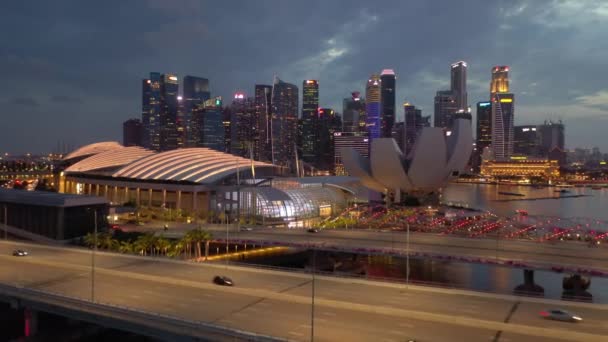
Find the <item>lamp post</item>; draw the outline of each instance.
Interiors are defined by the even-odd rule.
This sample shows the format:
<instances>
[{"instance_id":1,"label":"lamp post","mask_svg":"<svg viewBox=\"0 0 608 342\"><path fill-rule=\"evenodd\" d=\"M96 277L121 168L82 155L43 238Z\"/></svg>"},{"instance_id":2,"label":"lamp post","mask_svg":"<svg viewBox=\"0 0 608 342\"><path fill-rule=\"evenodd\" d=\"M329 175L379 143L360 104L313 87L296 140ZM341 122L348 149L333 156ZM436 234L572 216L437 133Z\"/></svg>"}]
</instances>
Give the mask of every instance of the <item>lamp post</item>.
<instances>
[{"instance_id":1,"label":"lamp post","mask_svg":"<svg viewBox=\"0 0 608 342\"><path fill-rule=\"evenodd\" d=\"M316 251L313 246L312 268L312 286L311 307L311 341L314 341L314 317L315 295L315 283L316 261Z\"/></svg>"},{"instance_id":2,"label":"lamp post","mask_svg":"<svg viewBox=\"0 0 608 342\"><path fill-rule=\"evenodd\" d=\"M97 209L94 209L94 244L92 252L92 257L91 264L92 262L91 273L91 301L95 303L95 297L94 293L95 287L95 255L97 247Z\"/></svg>"},{"instance_id":3,"label":"lamp post","mask_svg":"<svg viewBox=\"0 0 608 342\"><path fill-rule=\"evenodd\" d=\"M229 244L229 215L228 217L229 212L228 209L225 209L226 227L226 269L228 265Z\"/></svg>"}]
</instances>

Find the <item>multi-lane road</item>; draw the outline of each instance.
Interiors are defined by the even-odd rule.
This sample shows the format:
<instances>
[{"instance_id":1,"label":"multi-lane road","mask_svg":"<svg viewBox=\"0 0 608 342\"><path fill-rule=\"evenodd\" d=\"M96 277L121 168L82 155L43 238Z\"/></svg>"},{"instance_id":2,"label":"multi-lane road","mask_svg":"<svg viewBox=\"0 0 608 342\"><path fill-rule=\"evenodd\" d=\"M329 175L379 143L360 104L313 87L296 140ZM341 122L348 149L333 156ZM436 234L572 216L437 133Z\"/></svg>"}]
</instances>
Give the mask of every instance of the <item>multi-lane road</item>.
<instances>
[{"instance_id":1,"label":"multi-lane road","mask_svg":"<svg viewBox=\"0 0 608 342\"><path fill-rule=\"evenodd\" d=\"M560 340L583 341L603 341L608 335L608 305L567 303L547 300L418 287L361 280L315 277L314 335L316 341L400 341L411 339L422 341L551 341ZM123 306L192 320L209 322L242 330L299 341L310 340L311 328L312 277L307 274L183 262L107 253L97 253L95 260L95 301ZM82 298L91 298L91 252L87 250L10 242L0 242L0 283L17 285ZM540 318L538 314L541 310L555 307L565 308L582 316L585 320L578 324L549 321ZM229 275L237 285L232 288L213 285L210 279L217 274ZM24 248L31 253L26 257L12 257L11 253L14 248Z\"/></svg>"},{"instance_id":2,"label":"multi-lane road","mask_svg":"<svg viewBox=\"0 0 608 342\"><path fill-rule=\"evenodd\" d=\"M515 262L529 266L529 268L550 269L554 267L564 267L565 271L573 272L580 269L584 273L588 271L597 271L594 276L608 276L608 247L603 245L591 249L586 243L573 241L550 243L512 239L468 238L440 235L428 233L410 233L409 251L414 255L423 256L451 256L462 257L472 261L489 261L502 263ZM309 233L303 229L255 228L250 231L237 231L235 226L230 226L228 234L230 241L235 243L247 241L261 245L313 245L319 249L353 251L361 250L405 254L407 247L407 233L399 231L351 230L323 230L318 233ZM226 237L226 227L219 225L210 225L205 228L212 232L215 239L223 241ZM191 228L185 227L173 228L163 234L169 237L180 237ZM127 227L126 229L145 231L155 230L147 227Z\"/></svg>"}]
</instances>

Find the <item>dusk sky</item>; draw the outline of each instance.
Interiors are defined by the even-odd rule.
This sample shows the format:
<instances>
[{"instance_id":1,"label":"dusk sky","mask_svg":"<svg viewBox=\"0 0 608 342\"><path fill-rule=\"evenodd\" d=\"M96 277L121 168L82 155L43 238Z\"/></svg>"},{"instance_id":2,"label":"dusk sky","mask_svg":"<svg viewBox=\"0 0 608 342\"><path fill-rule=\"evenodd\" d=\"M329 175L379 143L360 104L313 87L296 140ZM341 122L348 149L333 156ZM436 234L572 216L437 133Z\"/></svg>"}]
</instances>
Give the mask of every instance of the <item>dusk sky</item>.
<instances>
[{"instance_id":1,"label":"dusk sky","mask_svg":"<svg viewBox=\"0 0 608 342\"><path fill-rule=\"evenodd\" d=\"M255 84L271 84L273 74L301 88L303 79L318 79L320 84L320 105L342 111L342 99L355 90L364 91L368 76L389 67L396 71L398 119L403 117L402 103L406 100L423 109L423 115L433 115L433 98L437 90L449 88L450 63L460 60L468 62L468 100L471 105L488 99L491 68L495 65L510 65L511 91L516 95L515 124L536 124L549 119L565 121L567 148L597 146L608 153L608 38L608 2L572 0L559 1L249 1L57 1L4 1L0 7L0 113L0 152L52 152L61 140L75 147L91 142L122 139L122 122L129 118L141 118L141 79L154 71L209 78L212 94L228 98L237 90L252 95Z\"/></svg>"}]
</instances>

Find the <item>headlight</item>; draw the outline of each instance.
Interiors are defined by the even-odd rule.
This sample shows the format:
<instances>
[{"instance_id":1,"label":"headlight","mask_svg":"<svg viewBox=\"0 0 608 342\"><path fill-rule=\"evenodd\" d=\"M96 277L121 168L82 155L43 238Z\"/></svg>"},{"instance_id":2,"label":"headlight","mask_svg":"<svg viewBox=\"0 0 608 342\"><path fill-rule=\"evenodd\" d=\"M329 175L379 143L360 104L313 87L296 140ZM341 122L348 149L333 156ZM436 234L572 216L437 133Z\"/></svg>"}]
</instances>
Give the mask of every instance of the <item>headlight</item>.
<instances>
[{"instance_id":1,"label":"headlight","mask_svg":"<svg viewBox=\"0 0 608 342\"><path fill-rule=\"evenodd\" d=\"M582 320L582 318L577 316L575 316L571 317L575 320L580 321Z\"/></svg>"}]
</instances>

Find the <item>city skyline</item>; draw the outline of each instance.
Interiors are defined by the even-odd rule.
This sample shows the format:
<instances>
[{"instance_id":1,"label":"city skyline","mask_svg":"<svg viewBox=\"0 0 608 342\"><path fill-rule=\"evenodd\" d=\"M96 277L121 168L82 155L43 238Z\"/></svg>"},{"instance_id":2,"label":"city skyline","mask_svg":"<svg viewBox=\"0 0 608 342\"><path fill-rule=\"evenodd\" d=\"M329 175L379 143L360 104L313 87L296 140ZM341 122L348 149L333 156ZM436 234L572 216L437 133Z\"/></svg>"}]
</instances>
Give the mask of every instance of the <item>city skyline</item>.
<instances>
[{"instance_id":1,"label":"city skyline","mask_svg":"<svg viewBox=\"0 0 608 342\"><path fill-rule=\"evenodd\" d=\"M396 104L410 101L426 115L433 113L433 98L437 90L449 88L449 65L460 60L467 61L467 88L469 105L488 100L491 68L496 65L510 66L511 91L517 98L516 125L535 124L548 120L563 120L568 127L566 134L567 148L597 146L608 151L608 143L601 139L608 125L608 91L597 74L606 56L600 37L604 27L605 6L598 2L516 2L505 4L470 3L465 6L434 3L403 4L395 2L376 7L317 3L307 4L318 10L304 16L301 4L286 5L278 3L228 5L219 3L184 2L170 5L152 1L139 5L124 5L119 16L113 15L101 6L97 9L73 4L42 4L34 9L11 3L2 13L6 44L0 52L0 65L7 80L2 86L3 111L19 119L7 121L0 129L0 149L13 153L50 152L60 140L74 147L101 140L121 140L121 123L141 113L141 79L151 71L176 75L181 79L188 74L209 79L212 96L220 95L227 99L237 90L244 89L248 96L253 96L254 84L271 84L274 73L288 83L299 84L305 79L319 79L320 106L339 109L344 98L353 91L365 92L365 83L370 75L388 67L396 71ZM463 18L459 29L466 42L456 40L434 44L450 27L436 24L453 15ZM282 25L289 25L297 19L309 28L289 38L276 30ZM223 15L252 29L231 31L230 24L222 24ZM404 33L399 45L388 39L387 31ZM269 34L278 35L264 49L259 47ZM26 126L34 139L23 139L22 127ZM403 121L403 110L396 110L396 121ZM26 14L31 18L27 25L18 18ZM251 18L267 23L256 28ZM405 21L394 12L412 17ZM589 20L596 21L598 25L585 25ZM297 47L291 41L301 42Z\"/></svg>"}]
</instances>

